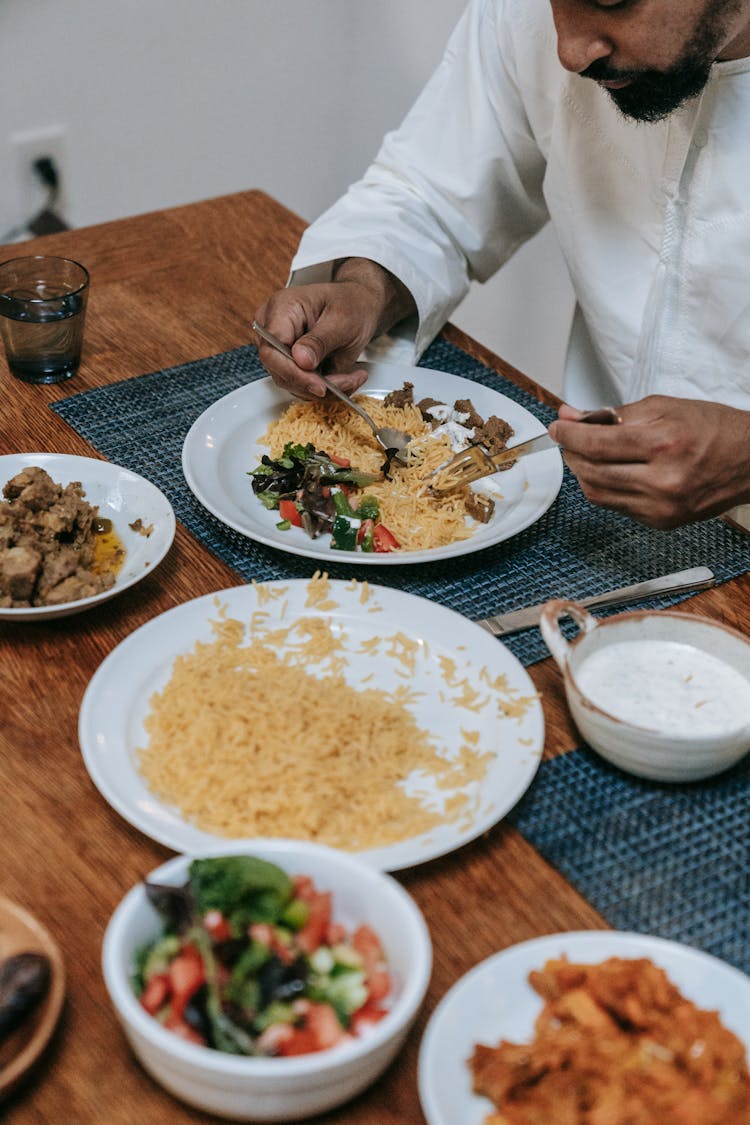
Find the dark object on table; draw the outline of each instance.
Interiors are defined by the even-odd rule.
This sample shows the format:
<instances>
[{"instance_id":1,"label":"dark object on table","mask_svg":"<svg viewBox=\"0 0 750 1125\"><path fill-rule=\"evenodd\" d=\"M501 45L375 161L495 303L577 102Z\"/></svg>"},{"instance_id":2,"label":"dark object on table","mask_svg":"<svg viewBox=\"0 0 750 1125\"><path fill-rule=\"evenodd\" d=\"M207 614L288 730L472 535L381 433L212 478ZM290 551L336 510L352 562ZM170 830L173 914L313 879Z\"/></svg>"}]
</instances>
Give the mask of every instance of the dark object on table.
<instances>
[{"instance_id":1,"label":"dark object on table","mask_svg":"<svg viewBox=\"0 0 750 1125\"><path fill-rule=\"evenodd\" d=\"M49 959L44 954L33 952L22 952L9 957L0 964L0 1039L16 1029L41 1001L48 991L51 978L51 968Z\"/></svg>"}]
</instances>

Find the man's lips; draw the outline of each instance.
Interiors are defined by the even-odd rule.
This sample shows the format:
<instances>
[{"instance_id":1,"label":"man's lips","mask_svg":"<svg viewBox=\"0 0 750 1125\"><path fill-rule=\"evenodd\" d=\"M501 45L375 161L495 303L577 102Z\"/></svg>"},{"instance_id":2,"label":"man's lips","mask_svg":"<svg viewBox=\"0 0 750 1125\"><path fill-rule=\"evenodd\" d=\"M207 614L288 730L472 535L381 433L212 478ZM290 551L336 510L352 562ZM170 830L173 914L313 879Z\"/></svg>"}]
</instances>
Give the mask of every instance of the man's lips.
<instances>
[{"instance_id":1,"label":"man's lips","mask_svg":"<svg viewBox=\"0 0 750 1125\"><path fill-rule=\"evenodd\" d=\"M616 80L598 80L598 84L603 87L610 90L617 90L622 89L632 84L632 79L618 79Z\"/></svg>"}]
</instances>

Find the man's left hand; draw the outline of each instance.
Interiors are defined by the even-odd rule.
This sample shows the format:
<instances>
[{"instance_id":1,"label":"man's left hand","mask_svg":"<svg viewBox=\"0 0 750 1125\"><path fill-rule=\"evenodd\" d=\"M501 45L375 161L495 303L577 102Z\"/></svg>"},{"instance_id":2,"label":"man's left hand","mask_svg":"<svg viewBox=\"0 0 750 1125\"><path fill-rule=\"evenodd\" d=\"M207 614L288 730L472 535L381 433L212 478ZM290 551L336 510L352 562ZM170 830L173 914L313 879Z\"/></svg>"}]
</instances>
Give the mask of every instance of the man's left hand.
<instances>
[{"instance_id":1,"label":"man's left hand","mask_svg":"<svg viewBox=\"0 0 750 1125\"><path fill-rule=\"evenodd\" d=\"M618 408L622 423L610 426L580 423L582 412L566 405L560 407L559 418L549 427L550 436L561 445L566 463L576 476L587 499L597 505L622 511L638 522L665 530L718 515L737 504L750 502L750 412L710 402L651 395L641 401Z\"/></svg>"}]
</instances>

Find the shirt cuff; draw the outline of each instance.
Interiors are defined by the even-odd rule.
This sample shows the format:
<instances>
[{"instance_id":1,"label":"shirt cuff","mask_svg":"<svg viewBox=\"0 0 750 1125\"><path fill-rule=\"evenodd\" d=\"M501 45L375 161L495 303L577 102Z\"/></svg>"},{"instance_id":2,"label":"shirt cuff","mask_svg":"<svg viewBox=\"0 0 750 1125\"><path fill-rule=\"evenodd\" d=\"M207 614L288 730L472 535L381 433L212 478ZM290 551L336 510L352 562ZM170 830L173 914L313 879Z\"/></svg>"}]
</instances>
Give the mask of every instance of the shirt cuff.
<instances>
[{"instance_id":1,"label":"shirt cuff","mask_svg":"<svg viewBox=\"0 0 750 1125\"><path fill-rule=\"evenodd\" d=\"M440 298L431 282L417 272L408 258L395 255L380 239L374 244L366 238L357 241L356 246L351 243L335 243L326 238L324 251L316 237L307 231L292 262L287 285L331 282L334 263L342 258L352 256L368 258L388 270L404 284L413 297L417 310L416 315L406 318L393 327L388 334L372 342L367 351L376 350L380 359L390 357L416 364L423 353L447 321L451 310L445 300Z\"/></svg>"}]
</instances>

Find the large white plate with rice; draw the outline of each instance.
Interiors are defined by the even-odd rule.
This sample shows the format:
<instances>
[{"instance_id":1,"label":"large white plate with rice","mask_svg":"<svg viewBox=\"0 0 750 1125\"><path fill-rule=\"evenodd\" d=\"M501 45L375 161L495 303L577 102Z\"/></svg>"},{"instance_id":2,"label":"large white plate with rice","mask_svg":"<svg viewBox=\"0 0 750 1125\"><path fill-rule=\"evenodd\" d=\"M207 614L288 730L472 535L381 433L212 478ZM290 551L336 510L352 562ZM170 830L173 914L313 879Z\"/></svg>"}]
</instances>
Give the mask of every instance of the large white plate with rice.
<instances>
[{"instance_id":1,"label":"large white plate with rice","mask_svg":"<svg viewBox=\"0 0 750 1125\"><path fill-rule=\"evenodd\" d=\"M252 491L250 473L268 450L260 440L272 422L279 418L292 399L269 378L246 385L220 399L199 416L185 438L182 457L184 478L194 495L219 521L255 541L292 553L318 559L366 565L397 565L430 562L472 553L509 539L537 521L555 501L562 482L562 460L558 449L550 449L522 459L510 469L483 480L481 487L492 494L496 507L488 524L479 524L470 538L429 549L380 553L331 551L329 534L312 540L301 528L278 530L279 512L266 510ZM369 371L368 380L360 392L378 399L410 382L414 385L414 401L429 396L445 404L469 398L484 419L493 414L509 422L515 432L511 443L520 443L545 431L543 425L528 410L493 389L449 373L400 365L360 364Z\"/></svg>"},{"instance_id":2,"label":"large white plate with rice","mask_svg":"<svg viewBox=\"0 0 750 1125\"><path fill-rule=\"evenodd\" d=\"M312 839L355 851L379 869L397 870L443 855L477 837L499 821L526 791L538 767L544 744L544 718L532 681L518 660L489 633L452 610L398 590L316 576L308 580L245 585L198 598L168 611L134 631L103 661L87 687L79 715L79 739L84 761L94 783L114 810L152 839L187 854L220 842L262 835ZM249 689L238 668L249 646L259 646L268 662L276 654L282 666L274 670L255 662L256 676ZM234 631L233 647L225 645L227 633ZM140 773L146 759L149 782ZM154 733L155 707L161 717Z\"/></svg>"},{"instance_id":3,"label":"large white plate with rice","mask_svg":"<svg viewBox=\"0 0 750 1125\"><path fill-rule=\"evenodd\" d=\"M535 1021L544 1003L527 979L531 970L541 970L549 959L567 958L572 963L597 964L609 958L648 959L664 970L681 993L700 1008L717 1011L725 1027L737 1035L750 1053L750 977L712 955L676 942L644 934L612 931L580 931L547 935L510 946L478 964L451 987L432 1014L420 1046L418 1076L420 1099L428 1125L482 1125L493 1108L489 1100L473 1093L469 1060L477 1043L493 1046L504 1040L519 1043L533 1040Z\"/></svg>"}]
</instances>

